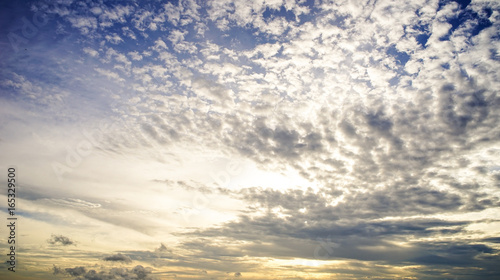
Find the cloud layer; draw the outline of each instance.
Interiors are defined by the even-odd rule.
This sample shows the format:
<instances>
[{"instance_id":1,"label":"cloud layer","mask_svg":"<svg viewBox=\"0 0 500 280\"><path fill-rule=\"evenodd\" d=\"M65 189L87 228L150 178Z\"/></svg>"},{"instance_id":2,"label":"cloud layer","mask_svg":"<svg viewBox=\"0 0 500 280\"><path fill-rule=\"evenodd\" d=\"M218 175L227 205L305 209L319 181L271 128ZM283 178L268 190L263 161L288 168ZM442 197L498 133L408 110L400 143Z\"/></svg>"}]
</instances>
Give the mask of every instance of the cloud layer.
<instances>
[{"instance_id":1,"label":"cloud layer","mask_svg":"<svg viewBox=\"0 0 500 280\"><path fill-rule=\"evenodd\" d=\"M35 1L27 5L14 5L2 31L1 76L1 149L6 165L16 163L25 172L22 215L31 228L40 227L43 237L31 236L25 247L31 257L26 269L50 280L35 268L40 243L52 250L55 257L42 262L58 276L80 279L234 279L349 279L370 276L377 278L468 279L498 277L500 175L498 140L500 136L498 39L500 5L493 1L360 1L203 1L185 0L162 3L146 0L124 3L61 1Z\"/></svg>"}]
</instances>

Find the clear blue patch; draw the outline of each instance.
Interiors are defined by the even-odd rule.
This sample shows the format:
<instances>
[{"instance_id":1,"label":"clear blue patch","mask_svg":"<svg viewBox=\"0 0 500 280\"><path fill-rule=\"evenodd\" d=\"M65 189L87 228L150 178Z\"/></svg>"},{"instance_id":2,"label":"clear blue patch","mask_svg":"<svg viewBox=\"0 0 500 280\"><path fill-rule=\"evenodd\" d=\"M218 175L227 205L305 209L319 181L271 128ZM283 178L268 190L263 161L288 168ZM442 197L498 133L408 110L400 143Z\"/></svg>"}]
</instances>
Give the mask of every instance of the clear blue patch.
<instances>
[{"instance_id":1,"label":"clear blue patch","mask_svg":"<svg viewBox=\"0 0 500 280\"><path fill-rule=\"evenodd\" d=\"M415 30L422 32L418 35L416 37L417 42L424 48L426 47L426 44L430 36L429 25L427 24L420 24L412 26L412 29ZM418 14L419 14L418 10L417 13Z\"/></svg>"},{"instance_id":2,"label":"clear blue patch","mask_svg":"<svg viewBox=\"0 0 500 280\"><path fill-rule=\"evenodd\" d=\"M421 35L417 35L416 39L419 44L423 47L425 48L427 42L430 36L431 35L423 34L419 34Z\"/></svg>"},{"instance_id":3,"label":"clear blue patch","mask_svg":"<svg viewBox=\"0 0 500 280\"><path fill-rule=\"evenodd\" d=\"M397 64L403 66L407 63L411 56L404 52L400 52L396 49L395 45L392 45L392 46L388 48L386 54L390 55L396 58L396 60Z\"/></svg>"}]
</instances>

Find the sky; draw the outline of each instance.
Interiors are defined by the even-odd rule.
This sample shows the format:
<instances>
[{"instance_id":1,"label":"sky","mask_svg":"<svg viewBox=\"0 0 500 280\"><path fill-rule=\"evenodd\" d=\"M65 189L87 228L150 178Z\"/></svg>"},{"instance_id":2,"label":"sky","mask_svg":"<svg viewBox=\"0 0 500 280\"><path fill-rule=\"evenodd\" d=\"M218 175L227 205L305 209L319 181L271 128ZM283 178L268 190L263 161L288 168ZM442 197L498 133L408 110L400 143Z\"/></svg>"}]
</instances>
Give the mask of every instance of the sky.
<instances>
[{"instance_id":1,"label":"sky","mask_svg":"<svg viewBox=\"0 0 500 280\"><path fill-rule=\"evenodd\" d=\"M16 168L16 272L8 271L8 228L2 225L0 244L2 252L1 279L263 279L500 279L500 53L500 1L388 0L254 0L103 1L42 0L0 2L0 151L2 220L7 223L7 169Z\"/></svg>"}]
</instances>

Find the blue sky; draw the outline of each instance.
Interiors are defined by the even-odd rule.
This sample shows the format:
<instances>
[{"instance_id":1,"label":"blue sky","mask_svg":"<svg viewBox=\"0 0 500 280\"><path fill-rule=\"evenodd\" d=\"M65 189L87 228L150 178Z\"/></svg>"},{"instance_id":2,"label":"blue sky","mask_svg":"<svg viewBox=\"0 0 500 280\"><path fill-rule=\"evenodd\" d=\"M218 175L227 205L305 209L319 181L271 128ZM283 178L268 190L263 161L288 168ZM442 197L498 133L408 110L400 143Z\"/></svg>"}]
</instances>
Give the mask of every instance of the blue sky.
<instances>
[{"instance_id":1,"label":"blue sky","mask_svg":"<svg viewBox=\"0 0 500 280\"><path fill-rule=\"evenodd\" d=\"M254 1L13 1L0 3L0 139L1 167L16 165L20 180L19 207L19 270L13 275L4 263L0 275L14 279L362 279L496 279L499 275L499 181L499 33L500 5L494 1L319 1L270 0ZM7 239L0 236L0 246L7 250Z\"/></svg>"}]
</instances>

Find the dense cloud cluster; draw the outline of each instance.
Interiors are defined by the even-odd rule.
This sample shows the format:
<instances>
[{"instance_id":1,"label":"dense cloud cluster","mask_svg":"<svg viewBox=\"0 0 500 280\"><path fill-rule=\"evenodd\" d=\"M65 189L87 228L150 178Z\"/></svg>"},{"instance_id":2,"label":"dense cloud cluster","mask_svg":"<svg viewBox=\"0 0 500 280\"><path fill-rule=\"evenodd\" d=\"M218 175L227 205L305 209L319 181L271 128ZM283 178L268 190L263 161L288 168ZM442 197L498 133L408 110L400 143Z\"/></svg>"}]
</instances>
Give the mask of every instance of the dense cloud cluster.
<instances>
[{"instance_id":1,"label":"dense cloud cluster","mask_svg":"<svg viewBox=\"0 0 500 280\"><path fill-rule=\"evenodd\" d=\"M150 280L157 279L150 275L153 269L149 268L146 268L140 265L137 265L131 269L123 268L114 268L107 270L98 271L91 269L89 270L82 266L71 268L66 268L63 273L61 268L55 266L53 267L54 275L63 274L65 273L75 278L72 279L79 280L83 280L87 279L100 280L114 279L125 280Z\"/></svg>"}]
</instances>

